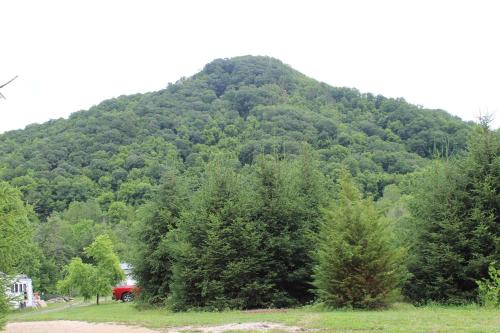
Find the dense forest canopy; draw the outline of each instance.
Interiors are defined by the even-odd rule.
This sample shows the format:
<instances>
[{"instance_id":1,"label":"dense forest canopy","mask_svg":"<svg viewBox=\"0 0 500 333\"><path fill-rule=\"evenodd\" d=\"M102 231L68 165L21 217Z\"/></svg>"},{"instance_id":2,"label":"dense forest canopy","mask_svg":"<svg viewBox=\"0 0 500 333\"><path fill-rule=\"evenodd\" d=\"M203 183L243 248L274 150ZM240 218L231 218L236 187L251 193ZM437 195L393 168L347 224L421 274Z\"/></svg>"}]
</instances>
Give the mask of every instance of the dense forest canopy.
<instances>
[{"instance_id":1,"label":"dense forest canopy","mask_svg":"<svg viewBox=\"0 0 500 333\"><path fill-rule=\"evenodd\" d=\"M464 148L470 125L443 111L424 109L399 99L363 94L354 89L332 87L309 78L273 58L244 56L230 59L219 59L207 64L202 71L190 78L183 78L161 91L120 97L107 100L87 110L74 113L67 119L58 119L0 135L0 177L21 189L26 202L32 205L42 221L54 212L66 209L71 202L95 198L105 210L115 200L133 206L138 206L150 200L165 171L171 163L195 173L217 152L228 151L236 154L242 165L251 164L259 153L298 154L303 141L309 143L319 154L322 170L330 176L339 165L345 165L369 193L380 196L385 185L393 183L398 176L415 170L436 154L451 154Z\"/></svg>"},{"instance_id":2,"label":"dense forest canopy","mask_svg":"<svg viewBox=\"0 0 500 333\"><path fill-rule=\"evenodd\" d=\"M337 88L315 81L273 58L246 56L212 61L200 72L156 92L114 98L68 117L0 135L0 184L16 208L2 226L11 230L14 222L29 228L22 239L30 253L20 265L9 264L9 270L31 274L37 289L53 293L72 287L80 279L69 272L104 272L87 250L94 240L105 239L114 267L119 259L133 264L144 302L171 306L173 310L279 307L297 306L318 300L335 307L376 308L402 299L421 304L430 301L461 303L480 299L477 286L490 286L488 276L500 258L499 200L500 194L499 131L491 131L486 120L479 124L467 123L443 111L425 109L402 100L367 94L348 88ZM97 291L93 289L85 295L109 292L114 275Z\"/></svg>"}]
</instances>

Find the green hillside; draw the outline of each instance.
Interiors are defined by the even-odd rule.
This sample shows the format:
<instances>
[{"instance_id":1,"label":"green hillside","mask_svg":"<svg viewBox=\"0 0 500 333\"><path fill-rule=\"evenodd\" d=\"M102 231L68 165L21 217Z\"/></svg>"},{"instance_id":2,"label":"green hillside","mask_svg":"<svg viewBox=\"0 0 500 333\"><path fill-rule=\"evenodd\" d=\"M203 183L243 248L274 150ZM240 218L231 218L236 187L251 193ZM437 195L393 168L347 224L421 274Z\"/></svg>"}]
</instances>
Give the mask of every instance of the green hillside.
<instances>
[{"instance_id":1,"label":"green hillside","mask_svg":"<svg viewBox=\"0 0 500 333\"><path fill-rule=\"evenodd\" d=\"M3 271L21 272L33 277L35 289L49 293L75 292L88 297L109 294L120 275L107 270L110 262L131 262L144 303L164 305L175 311L275 308L293 307L318 302L334 308L382 308L396 301L458 303L471 302L498 306L500 245L500 139L498 131L491 131L487 117L478 124L467 123L441 110L427 110L404 101L366 94L347 88L337 88L315 81L272 58L247 56L213 61L197 74L179 81L158 92L119 97L61 119L0 135L0 230L2 235ZM102 256L89 255L89 246ZM13 260L21 249L20 260Z\"/></svg>"},{"instance_id":2,"label":"green hillside","mask_svg":"<svg viewBox=\"0 0 500 333\"><path fill-rule=\"evenodd\" d=\"M322 171L327 175L333 175L340 165L345 165L368 193L380 196L385 185L395 182L401 174L412 172L436 154L453 154L464 149L470 125L441 110L431 110L410 104L403 100L361 93L355 89L332 87L309 78L276 59L265 57L244 56L230 59L218 59L206 65L202 71L189 78L183 78L160 91L119 97L105 101L85 111L74 112L68 119L58 119L0 135L0 177L21 189L26 202L34 206L35 212L43 221L55 211L64 211L72 201L86 201L95 197L103 210L107 210L112 202L119 201L131 206L138 206L151 199L166 169L174 165L178 169L197 175L214 153L222 151L234 154L242 165L251 164L257 154L296 155L306 141L318 154Z\"/></svg>"}]
</instances>

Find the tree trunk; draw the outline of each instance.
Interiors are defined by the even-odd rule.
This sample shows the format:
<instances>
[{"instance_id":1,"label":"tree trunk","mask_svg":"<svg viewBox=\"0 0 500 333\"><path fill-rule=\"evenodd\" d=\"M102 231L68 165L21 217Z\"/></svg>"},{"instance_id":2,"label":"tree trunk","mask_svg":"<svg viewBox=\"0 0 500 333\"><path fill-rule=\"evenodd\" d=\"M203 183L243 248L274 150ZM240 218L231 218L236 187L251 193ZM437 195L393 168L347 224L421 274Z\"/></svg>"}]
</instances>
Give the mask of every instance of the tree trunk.
<instances>
[{"instance_id":1,"label":"tree trunk","mask_svg":"<svg viewBox=\"0 0 500 333\"><path fill-rule=\"evenodd\" d=\"M99 294L97 294L97 300L96 301L98 306L99 304Z\"/></svg>"}]
</instances>

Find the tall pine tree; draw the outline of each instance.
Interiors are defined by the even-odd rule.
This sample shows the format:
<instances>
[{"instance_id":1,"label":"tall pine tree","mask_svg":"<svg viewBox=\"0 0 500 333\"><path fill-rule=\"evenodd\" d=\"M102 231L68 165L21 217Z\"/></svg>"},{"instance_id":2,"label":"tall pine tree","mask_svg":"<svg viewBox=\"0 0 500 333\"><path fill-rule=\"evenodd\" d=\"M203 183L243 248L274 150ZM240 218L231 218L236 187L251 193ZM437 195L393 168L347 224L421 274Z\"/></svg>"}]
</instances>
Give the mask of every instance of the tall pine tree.
<instances>
[{"instance_id":1,"label":"tall pine tree","mask_svg":"<svg viewBox=\"0 0 500 333\"><path fill-rule=\"evenodd\" d=\"M257 199L257 206L254 213L253 219L260 222L265 230L263 235L267 256L266 269L269 273L269 279L274 281L273 300L273 306L281 307L297 305L312 300L314 296L312 292L313 248L314 244L311 239L312 234L318 231L320 209L325 198L324 193L324 180L309 154L304 153L300 159L294 163L284 160L279 160L275 157L263 156L257 161L255 176Z\"/></svg>"},{"instance_id":2,"label":"tall pine tree","mask_svg":"<svg viewBox=\"0 0 500 333\"><path fill-rule=\"evenodd\" d=\"M475 130L471 138L466 154L458 159L437 162L425 172L416 184L416 190L410 207L419 231L409 264L409 269L413 276L405 288L406 295L415 302L436 301L458 303L474 300L477 294L477 286L476 281L487 277L489 263L500 260L500 135L498 131L491 131L484 120Z\"/></svg>"},{"instance_id":3,"label":"tall pine tree","mask_svg":"<svg viewBox=\"0 0 500 333\"><path fill-rule=\"evenodd\" d=\"M210 163L206 172L205 182L195 197L192 211L187 214L177 230L170 235L170 251L174 256L173 273L170 303L175 310L182 310L193 308L204 308L218 310L229 308L253 308L271 306L270 297L273 285L269 283L265 269L266 253L263 245L262 226L249 218L253 201L247 183L228 165L232 162L222 159Z\"/></svg>"},{"instance_id":4,"label":"tall pine tree","mask_svg":"<svg viewBox=\"0 0 500 333\"><path fill-rule=\"evenodd\" d=\"M182 214L187 204L187 193L185 183L182 177L178 175L173 171L169 171L165 176L154 201L144 206L140 211L141 218L136 227L135 233L137 241L136 248L136 253L133 264L135 276L141 288L141 298L146 301L153 304L164 304L169 294L169 286L172 273L171 271L172 259L166 243L168 233L177 227Z\"/></svg>"}]
</instances>

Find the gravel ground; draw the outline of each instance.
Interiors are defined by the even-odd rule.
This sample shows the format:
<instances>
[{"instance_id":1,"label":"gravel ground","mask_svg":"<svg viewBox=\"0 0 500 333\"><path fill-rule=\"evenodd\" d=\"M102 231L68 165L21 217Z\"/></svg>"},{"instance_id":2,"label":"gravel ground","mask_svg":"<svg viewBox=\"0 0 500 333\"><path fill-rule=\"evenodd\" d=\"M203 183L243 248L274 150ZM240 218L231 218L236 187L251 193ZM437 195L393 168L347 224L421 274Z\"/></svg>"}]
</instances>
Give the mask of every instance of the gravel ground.
<instances>
[{"instance_id":1,"label":"gravel ground","mask_svg":"<svg viewBox=\"0 0 500 333\"><path fill-rule=\"evenodd\" d=\"M228 331L237 331L241 330L248 331L260 331L264 332L270 330L277 330L285 332L301 332L306 331L299 327L286 326L281 324L261 322L247 323L229 324L217 326L190 326L166 328L160 331L151 330L143 327L121 325L117 324L99 323L92 323L77 321L40 321L38 322L18 322L8 323L6 329L6 333L157 333L161 332L174 333L179 333L187 331L191 332L212 333L220 333Z\"/></svg>"},{"instance_id":2,"label":"gravel ground","mask_svg":"<svg viewBox=\"0 0 500 333\"><path fill-rule=\"evenodd\" d=\"M6 333L158 333L158 331L154 331L146 328L113 324L90 323L77 321L42 321L38 322L18 322L8 323L6 327Z\"/></svg>"},{"instance_id":3,"label":"gravel ground","mask_svg":"<svg viewBox=\"0 0 500 333\"><path fill-rule=\"evenodd\" d=\"M281 324L264 322L254 322L252 323L247 323L229 324L217 326L191 326L172 328L169 329L165 332L172 333L179 333L187 331L191 332L212 333L220 333L230 331L256 331L265 332L271 330L276 330L293 333L296 332L304 332L305 330L299 327L287 326Z\"/></svg>"}]
</instances>

